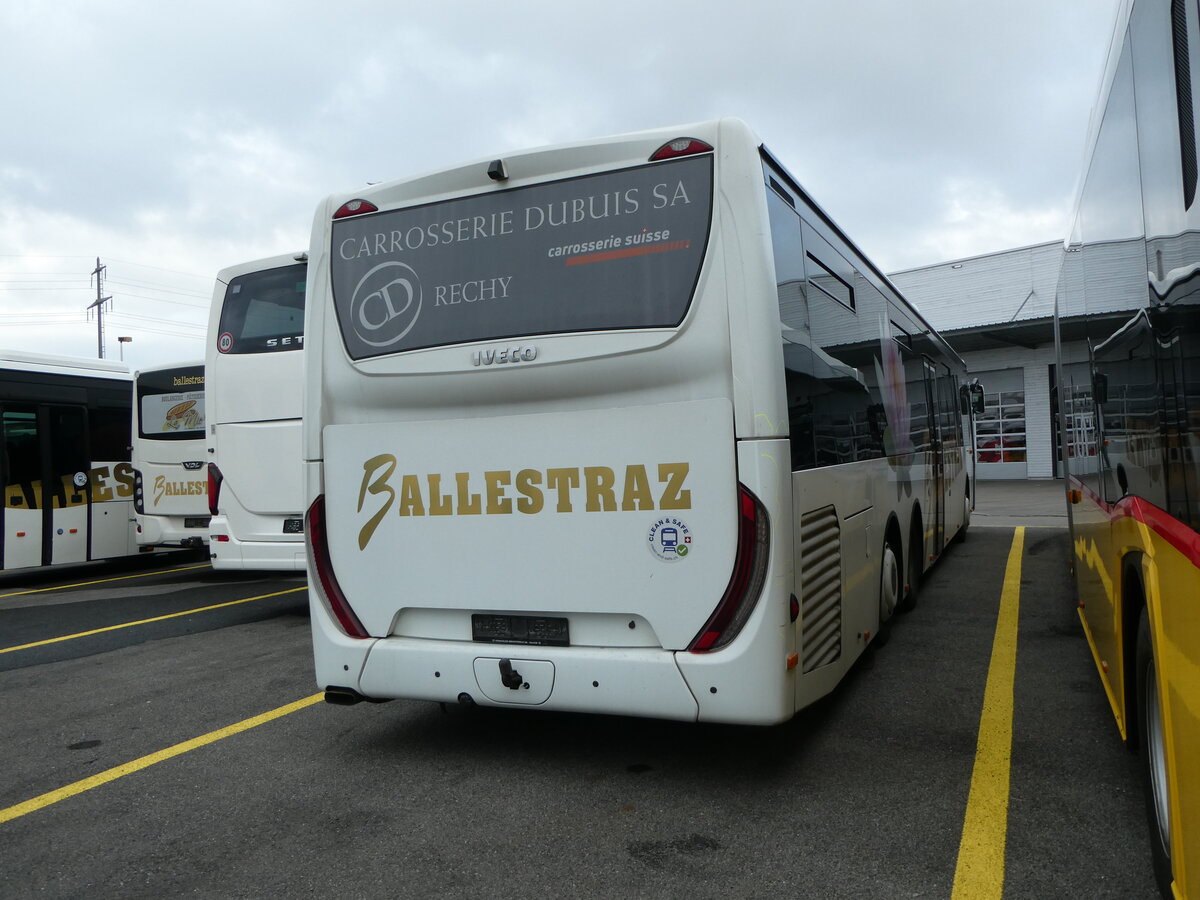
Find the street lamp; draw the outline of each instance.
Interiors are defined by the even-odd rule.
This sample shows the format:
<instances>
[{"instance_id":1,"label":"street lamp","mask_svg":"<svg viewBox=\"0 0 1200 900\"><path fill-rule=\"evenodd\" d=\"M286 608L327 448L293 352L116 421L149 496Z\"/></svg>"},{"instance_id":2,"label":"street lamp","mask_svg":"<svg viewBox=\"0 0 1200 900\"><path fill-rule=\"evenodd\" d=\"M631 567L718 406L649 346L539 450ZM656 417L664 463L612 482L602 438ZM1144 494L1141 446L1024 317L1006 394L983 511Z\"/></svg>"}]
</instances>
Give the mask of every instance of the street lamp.
<instances>
[{"instance_id":1,"label":"street lamp","mask_svg":"<svg viewBox=\"0 0 1200 900\"><path fill-rule=\"evenodd\" d=\"M118 336L117 340L118 340L120 347L120 360L123 361L123 347L125 343L132 342L133 338L130 336Z\"/></svg>"}]
</instances>

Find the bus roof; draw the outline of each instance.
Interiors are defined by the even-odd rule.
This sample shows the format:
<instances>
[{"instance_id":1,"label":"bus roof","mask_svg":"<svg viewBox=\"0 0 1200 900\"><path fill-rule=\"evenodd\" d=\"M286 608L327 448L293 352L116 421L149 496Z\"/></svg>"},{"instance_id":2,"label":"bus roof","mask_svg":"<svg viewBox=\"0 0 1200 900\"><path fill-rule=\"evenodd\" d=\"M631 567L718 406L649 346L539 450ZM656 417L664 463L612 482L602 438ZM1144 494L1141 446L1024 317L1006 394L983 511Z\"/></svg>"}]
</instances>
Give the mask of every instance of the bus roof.
<instances>
[{"instance_id":1,"label":"bus roof","mask_svg":"<svg viewBox=\"0 0 1200 900\"><path fill-rule=\"evenodd\" d=\"M135 381L140 375L185 368L202 367L206 364L204 359L191 359L174 362L150 365L144 366L134 371L134 375Z\"/></svg>"},{"instance_id":2,"label":"bus roof","mask_svg":"<svg viewBox=\"0 0 1200 900\"><path fill-rule=\"evenodd\" d=\"M308 257L307 251L302 250L296 252L280 254L245 262L234 264L221 269L217 274L217 280L226 283L240 275L307 261Z\"/></svg>"},{"instance_id":3,"label":"bus roof","mask_svg":"<svg viewBox=\"0 0 1200 900\"><path fill-rule=\"evenodd\" d=\"M72 357L4 349L0 349L0 364L12 364L5 367L38 372L68 374L86 374L117 379L126 380L131 377L129 367L121 362L114 362L110 360Z\"/></svg>"}]
</instances>

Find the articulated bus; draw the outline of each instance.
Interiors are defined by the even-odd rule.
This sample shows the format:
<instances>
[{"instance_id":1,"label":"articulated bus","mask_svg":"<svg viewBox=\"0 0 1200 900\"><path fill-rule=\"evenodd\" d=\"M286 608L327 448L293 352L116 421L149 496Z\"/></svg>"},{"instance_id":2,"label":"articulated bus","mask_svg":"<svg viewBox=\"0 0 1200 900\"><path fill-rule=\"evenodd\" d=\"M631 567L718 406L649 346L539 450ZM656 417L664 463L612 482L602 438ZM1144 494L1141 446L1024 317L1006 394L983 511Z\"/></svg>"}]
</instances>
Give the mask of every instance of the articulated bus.
<instances>
[{"instance_id":1,"label":"articulated bus","mask_svg":"<svg viewBox=\"0 0 1200 900\"><path fill-rule=\"evenodd\" d=\"M0 510L0 571L120 557L138 552L132 528L134 479L129 453L131 378L124 364L0 350L0 483L4 490L4 503Z\"/></svg>"},{"instance_id":2,"label":"articulated bus","mask_svg":"<svg viewBox=\"0 0 1200 900\"><path fill-rule=\"evenodd\" d=\"M135 481L136 540L141 547L206 547L210 518L207 495L204 384L204 364L199 361L142 368L134 373L134 400L131 447Z\"/></svg>"},{"instance_id":3,"label":"articulated bus","mask_svg":"<svg viewBox=\"0 0 1200 900\"><path fill-rule=\"evenodd\" d=\"M970 506L960 413L964 366L959 358L740 121L721 121L506 155L329 198L317 210L310 249L304 429L310 586L316 678L331 703L395 698L739 723L776 724L830 691L869 644L887 636L893 611L915 604L922 572L967 525Z\"/></svg>"},{"instance_id":4,"label":"articulated bus","mask_svg":"<svg viewBox=\"0 0 1200 900\"><path fill-rule=\"evenodd\" d=\"M1080 618L1122 738L1141 759L1155 872L1163 897L1200 898L1200 205L1197 201L1197 99L1200 95L1200 11L1193 0L1127 0L1121 5L1097 105L1058 292L1059 402L1068 423L1062 434Z\"/></svg>"},{"instance_id":5,"label":"articulated bus","mask_svg":"<svg viewBox=\"0 0 1200 900\"><path fill-rule=\"evenodd\" d=\"M205 363L210 553L214 569L304 570L305 562L303 531L304 497L301 456L301 388L304 330L306 255L287 254L229 267L218 273L211 310Z\"/></svg>"}]
</instances>

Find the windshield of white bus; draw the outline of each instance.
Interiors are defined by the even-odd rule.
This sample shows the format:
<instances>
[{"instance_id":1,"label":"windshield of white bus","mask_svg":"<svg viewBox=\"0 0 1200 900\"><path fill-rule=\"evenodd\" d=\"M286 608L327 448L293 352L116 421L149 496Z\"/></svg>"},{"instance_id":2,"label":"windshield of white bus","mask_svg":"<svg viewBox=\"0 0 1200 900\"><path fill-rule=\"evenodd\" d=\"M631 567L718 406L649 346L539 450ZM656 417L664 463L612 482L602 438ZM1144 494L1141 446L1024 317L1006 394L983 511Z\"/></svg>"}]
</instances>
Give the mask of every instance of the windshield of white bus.
<instances>
[{"instance_id":1,"label":"windshield of white bus","mask_svg":"<svg viewBox=\"0 0 1200 900\"><path fill-rule=\"evenodd\" d=\"M299 350L303 348L303 328L307 263L292 265L253 272L233 278L227 287L221 312L217 349L224 354L247 354Z\"/></svg>"},{"instance_id":2,"label":"windshield of white bus","mask_svg":"<svg viewBox=\"0 0 1200 900\"><path fill-rule=\"evenodd\" d=\"M712 209L713 164L710 154L334 221L332 226L331 273L333 300L345 347L353 359L464 342L588 331L677 327L687 313L705 254Z\"/></svg>"},{"instance_id":3,"label":"windshield of white bus","mask_svg":"<svg viewBox=\"0 0 1200 900\"><path fill-rule=\"evenodd\" d=\"M137 406L139 438L166 440L198 439L203 437L205 424L204 411L204 371L202 365L140 374L137 381Z\"/></svg>"}]
</instances>

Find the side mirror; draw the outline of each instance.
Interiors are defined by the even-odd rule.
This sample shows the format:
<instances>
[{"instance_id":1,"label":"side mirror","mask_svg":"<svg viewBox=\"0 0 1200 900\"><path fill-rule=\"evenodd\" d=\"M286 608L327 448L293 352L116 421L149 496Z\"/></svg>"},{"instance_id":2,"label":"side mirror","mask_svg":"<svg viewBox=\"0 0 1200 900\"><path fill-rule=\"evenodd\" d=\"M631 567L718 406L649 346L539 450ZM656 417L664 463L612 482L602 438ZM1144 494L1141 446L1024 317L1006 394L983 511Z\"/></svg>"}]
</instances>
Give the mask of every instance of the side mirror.
<instances>
[{"instance_id":1,"label":"side mirror","mask_svg":"<svg viewBox=\"0 0 1200 900\"><path fill-rule=\"evenodd\" d=\"M969 384L965 384L960 387L960 411L962 415L975 414L981 414L984 409L984 393L982 385L977 381Z\"/></svg>"},{"instance_id":2,"label":"side mirror","mask_svg":"<svg viewBox=\"0 0 1200 900\"><path fill-rule=\"evenodd\" d=\"M1094 401L1098 404L1103 404L1108 402L1108 380L1107 375L1099 372L1093 372L1092 384Z\"/></svg>"}]
</instances>

